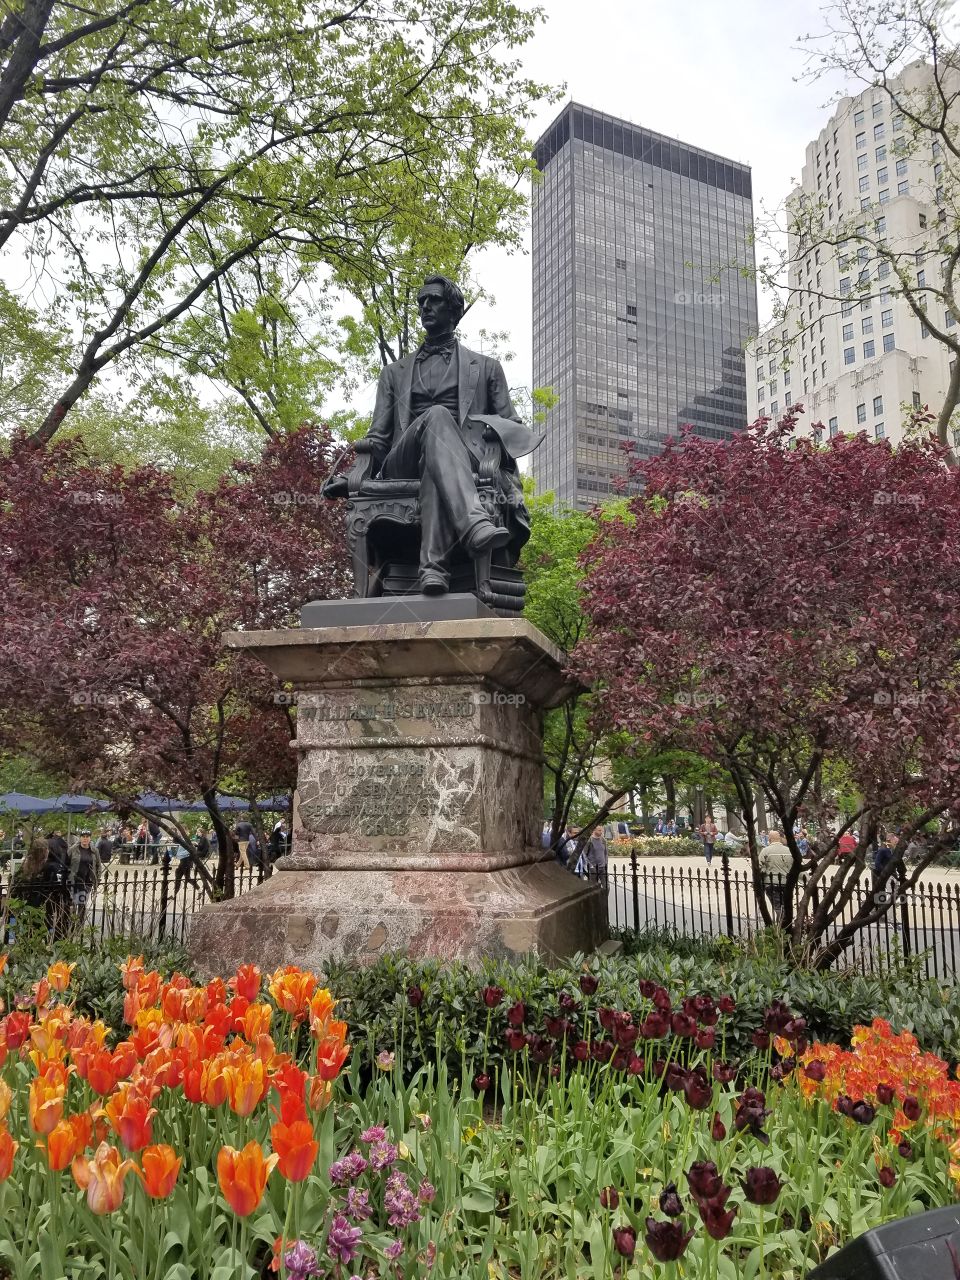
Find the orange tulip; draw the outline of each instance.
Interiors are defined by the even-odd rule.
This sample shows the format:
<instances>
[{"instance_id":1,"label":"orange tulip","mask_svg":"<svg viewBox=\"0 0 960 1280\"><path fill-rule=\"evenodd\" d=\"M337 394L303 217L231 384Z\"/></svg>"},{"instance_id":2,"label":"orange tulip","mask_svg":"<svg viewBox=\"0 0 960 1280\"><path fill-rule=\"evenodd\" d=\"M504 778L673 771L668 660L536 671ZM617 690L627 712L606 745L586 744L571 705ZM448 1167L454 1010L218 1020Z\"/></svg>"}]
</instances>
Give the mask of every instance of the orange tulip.
<instances>
[{"instance_id":1,"label":"orange tulip","mask_svg":"<svg viewBox=\"0 0 960 1280\"><path fill-rule=\"evenodd\" d=\"M311 1026L315 1034L322 1034L326 1024L331 1018L336 1002L331 995L328 989L323 988L316 991L310 1001Z\"/></svg>"},{"instance_id":2,"label":"orange tulip","mask_svg":"<svg viewBox=\"0 0 960 1280\"><path fill-rule=\"evenodd\" d=\"M167 1145L153 1145L145 1148L141 1154L142 1170L137 1170L145 1188L152 1198L164 1198L172 1193L182 1162L182 1157L177 1157L173 1149Z\"/></svg>"},{"instance_id":3,"label":"orange tulip","mask_svg":"<svg viewBox=\"0 0 960 1280\"><path fill-rule=\"evenodd\" d=\"M12 1100L12 1091L9 1085L4 1081L0 1080L0 1121L4 1121L9 1111Z\"/></svg>"},{"instance_id":4,"label":"orange tulip","mask_svg":"<svg viewBox=\"0 0 960 1280\"><path fill-rule=\"evenodd\" d=\"M287 966L276 971L269 985L269 991L280 1008L298 1021L302 1021L309 1013L309 1003L314 993L317 981L315 975L294 966Z\"/></svg>"},{"instance_id":5,"label":"orange tulip","mask_svg":"<svg viewBox=\"0 0 960 1280\"><path fill-rule=\"evenodd\" d=\"M72 1163L72 1173L79 1187L86 1192L88 1205L94 1214L101 1215L115 1211L123 1201L123 1184L126 1174L137 1167L132 1159L121 1160L118 1149L105 1143L100 1144L92 1159L77 1156Z\"/></svg>"},{"instance_id":6,"label":"orange tulip","mask_svg":"<svg viewBox=\"0 0 960 1280\"><path fill-rule=\"evenodd\" d=\"M323 1080L320 1076L310 1077L308 1095L309 1103L312 1110L317 1111L325 1109L332 1099L333 1091L332 1082Z\"/></svg>"},{"instance_id":7,"label":"orange tulip","mask_svg":"<svg viewBox=\"0 0 960 1280\"><path fill-rule=\"evenodd\" d=\"M34 1003L38 1011L42 1009L49 999L50 995L50 984L46 977L45 977L32 985L32 992Z\"/></svg>"},{"instance_id":8,"label":"orange tulip","mask_svg":"<svg viewBox=\"0 0 960 1280\"><path fill-rule=\"evenodd\" d=\"M259 1003L250 1005L245 1012L243 1019L243 1035L249 1043L256 1043L260 1035L267 1035L270 1029L273 1013L272 1007L266 1004Z\"/></svg>"},{"instance_id":9,"label":"orange tulip","mask_svg":"<svg viewBox=\"0 0 960 1280\"><path fill-rule=\"evenodd\" d=\"M92 1117L85 1111L61 1120L47 1138L47 1158L51 1170L58 1171L67 1167L79 1155L84 1151L91 1138L93 1126Z\"/></svg>"},{"instance_id":10,"label":"orange tulip","mask_svg":"<svg viewBox=\"0 0 960 1280\"><path fill-rule=\"evenodd\" d=\"M350 1053L350 1046L342 1041L341 1037L334 1035L327 1035L319 1042L317 1048L317 1068L319 1076L326 1081L330 1081L336 1078Z\"/></svg>"},{"instance_id":11,"label":"orange tulip","mask_svg":"<svg viewBox=\"0 0 960 1280\"><path fill-rule=\"evenodd\" d=\"M119 967L121 971L123 988L128 991L136 988L139 978L144 972L144 956L135 957L129 956Z\"/></svg>"},{"instance_id":12,"label":"orange tulip","mask_svg":"<svg viewBox=\"0 0 960 1280\"><path fill-rule=\"evenodd\" d=\"M60 993L66 991L71 979L72 973L76 967L75 963L68 963L57 961L49 966L47 972L47 981L52 989Z\"/></svg>"},{"instance_id":13,"label":"orange tulip","mask_svg":"<svg viewBox=\"0 0 960 1280\"><path fill-rule=\"evenodd\" d=\"M30 1127L37 1133L45 1136L50 1134L62 1118L65 1094L65 1086L55 1077L38 1076L32 1080L30 1085L28 1110Z\"/></svg>"},{"instance_id":14,"label":"orange tulip","mask_svg":"<svg viewBox=\"0 0 960 1280\"><path fill-rule=\"evenodd\" d=\"M89 1055L85 1063L86 1079L91 1089L100 1096L105 1096L111 1093L116 1089L119 1077L118 1065L114 1054L104 1049L99 1049Z\"/></svg>"},{"instance_id":15,"label":"orange tulip","mask_svg":"<svg viewBox=\"0 0 960 1280\"><path fill-rule=\"evenodd\" d=\"M242 1117L249 1116L263 1099L269 1086L266 1070L263 1062L257 1058L240 1060L225 1067L224 1072L227 1084L227 1092L230 1108L236 1114Z\"/></svg>"},{"instance_id":16,"label":"orange tulip","mask_svg":"<svg viewBox=\"0 0 960 1280\"><path fill-rule=\"evenodd\" d=\"M20 1144L12 1139L8 1130L3 1125L0 1129L0 1182L6 1180L11 1173L15 1154Z\"/></svg>"},{"instance_id":17,"label":"orange tulip","mask_svg":"<svg viewBox=\"0 0 960 1280\"><path fill-rule=\"evenodd\" d=\"M278 1166L283 1177L292 1182L302 1181L308 1176L314 1164L319 1148L319 1143L315 1140L313 1126L306 1120L298 1120L291 1124L286 1124L281 1121L274 1124L271 1129L271 1139L273 1150L279 1156Z\"/></svg>"},{"instance_id":18,"label":"orange tulip","mask_svg":"<svg viewBox=\"0 0 960 1280\"><path fill-rule=\"evenodd\" d=\"M261 970L255 964L245 964L239 966L234 977L229 980L228 985L235 993L251 1002L256 1000L260 992L262 981Z\"/></svg>"},{"instance_id":19,"label":"orange tulip","mask_svg":"<svg viewBox=\"0 0 960 1280\"><path fill-rule=\"evenodd\" d=\"M228 1084L224 1069L225 1064L221 1055L208 1060L203 1064L200 1083L200 1091L203 1101L208 1105L214 1107L221 1106L228 1098Z\"/></svg>"},{"instance_id":20,"label":"orange tulip","mask_svg":"<svg viewBox=\"0 0 960 1280\"><path fill-rule=\"evenodd\" d=\"M135 1085L122 1086L107 1102L104 1108L114 1130L127 1150L139 1151L152 1141L152 1119L156 1112L150 1105L153 1094L153 1089L142 1090Z\"/></svg>"},{"instance_id":21,"label":"orange tulip","mask_svg":"<svg viewBox=\"0 0 960 1280\"><path fill-rule=\"evenodd\" d=\"M8 961L8 953L3 953L0 957L0 975L4 970Z\"/></svg>"},{"instance_id":22,"label":"orange tulip","mask_svg":"<svg viewBox=\"0 0 960 1280\"><path fill-rule=\"evenodd\" d=\"M279 1157L275 1152L265 1159L260 1143L251 1140L240 1152L228 1146L221 1148L217 1160L218 1181L224 1197L238 1216L246 1217L260 1204L268 1176L279 1161Z\"/></svg>"}]
</instances>

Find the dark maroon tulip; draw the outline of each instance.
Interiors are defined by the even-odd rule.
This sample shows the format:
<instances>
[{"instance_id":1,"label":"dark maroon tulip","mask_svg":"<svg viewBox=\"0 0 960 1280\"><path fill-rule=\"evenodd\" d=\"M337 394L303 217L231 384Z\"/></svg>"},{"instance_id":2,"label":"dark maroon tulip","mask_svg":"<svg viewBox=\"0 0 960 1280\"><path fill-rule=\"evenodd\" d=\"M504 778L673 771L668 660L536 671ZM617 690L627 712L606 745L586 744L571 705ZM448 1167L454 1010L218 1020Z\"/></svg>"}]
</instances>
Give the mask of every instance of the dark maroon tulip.
<instances>
[{"instance_id":1,"label":"dark maroon tulip","mask_svg":"<svg viewBox=\"0 0 960 1280\"><path fill-rule=\"evenodd\" d=\"M722 1121L718 1112L715 1111L711 1127L711 1136L716 1141L721 1141L725 1139L727 1134L726 1128Z\"/></svg>"},{"instance_id":2,"label":"dark maroon tulip","mask_svg":"<svg viewBox=\"0 0 960 1280\"><path fill-rule=\"evenodd\" d=\"M747 1129L765 1145L769 1143L768 1135L763 1131L762 1124L769 1111L765 1106L765 1097L762 1091L750 1086L738 1097L734 1119L734 1128L739 1132Z\"/></svg>"},{"instance_id":3,"label":"dark maroon tulip","mask_svg":"<svg viewBox=\"0 0 960 1280\"><path fill-rule=\"evenodd\" d=\"M918 1099L912 1095L907 1095L903 1100L902 1109L907 1119L912 1122L918 1120L921 1114L921 1108Z\"/></svg>"},{"instance_id":4,"label":"dark maroon tulip","mask_svg":"<svg viewBox=\"0 0 960 1280\"><path fill-rule=\"evenodd\" d=\"M504 1034L505 1043L510 1051L514 1052L518 1052L522 1050L526 1042L524 1033L520 1030L515 1028L508 1028Z\"/></svg>"},{"instance_id":5,"label":"dark maroon tulip","mask_svg":"<svg viewBox=\"0 0 960 1280\"><path fill-rule=\"evenodd\" d=\"M702 1050L710 1050L715 1047L716 1039L716 1033L714 1028L710 1027L699 1031L696 1036L696 1045Z\"/></svg>"},{"instance_id":6,"label":"dark maroon tulip","mask_svg":"<svg viewBox=\"0 0 960 1280\"><path fill-rule=\"evenodd\" d=\"M642 997L646 999L651 999L656 991L656 984L649 980L641 980L639 984L639 990Z\"/></svg>"},{"instance_id":7,"label":"dark maroon tulip","mask_svg":"<svg viewBox=\"0 0 960 1280\"><path fill-rule=\"evenodd\" d=\"M602 1064L608 1063L613 1055L615 1046L612 1041L606 1040L601 1041L595 1041L591 1047L591 1054L596 1061Z\"/></svg>"},{"instance_id":8,"label":"dark maroon tulip","mask_svg":"<svg viewBox=\"0 0 960 1280\"><path fill-rule=\"evenodd\" d=\"M608 1007L601 1007L598 1011L598 1019L602 1028L608 1032L612 1032L617 1022L617 1011Z\"/></svg>"},{"instance_id":9,"label":"dark maroon tulip","mask_svg":"<svg viewBox=\"0 0 960 1280\"><path fill-rule=\"evenodd\" d=\"M898 1151L902 1158L909 1160L913 1158L914 1153L912 1145L910 1142L905 1139L898 1144Z\"/></svg>"},{"instance_id":10,"label":"dark maroon tulip","mask_svg":"<svg viewBox=\"0 0 960 1280\"><path fill-rule=\"evenodd\" d=\"M424 994L422 988L417 985L413 985L408 988L407 993L408 1004L412 1007L417 1008L423 1004Z\"/></svg>"},{"instance_id":11,"label":"dark maroon tulip","mask_svg":"<svg viewBox=\"0 0 960 1280\"><path fill-rule=\"evenodd\" d=\"M483 1092L490 1087L491 1080L490 1076L485 1073L478 1073L473 1080L473 1086L477 1092Z\"/></svg>"},{"instance_id":12,"label":"dark maroon tulip","mask_svg":"<svg viewBox=\"0 0 960 1280\"><path fill-rule=\"evenodd\" d=\"M617 1025L615 1032L617 1042L620 1047L626 1049L632 1049L636 1042L639 1036L639 1028L635 1025L631 1023Z\"/></svg>"},{"instance_id":13,"label":"dark maroon tulip","mask_svg":"<svg viewBox=\"0 0 960 1280\"><path fill-rule=\"evenodd\" d=\"M770 1067L770 1077L777 1082L782 1082L789 1072L789 1069L784 1062L779 1062Z\"/></svg>"},{"instance_id":14,"label":"dark maroon tulip","mask_svg":"<svg viewBox=\"0 0 960 1280\"><path fill-rule=\"evenodd\" d=\"M498 1007L501 1003L504 997L504 993L502 989L496 986L486 986L482 992L482 999L487 1008L492 1009Z\"/></svg>"},{"instance_id":15,"label":"dark maroon tulip","mask_svg":"<svg viewBox=\"0 0 960 1280\"><path fill-rule=\"evenodd\" d=\"M605 1209L610 1210L615 1210L618 1208L620 1199L619 1194L615 1187L611 1186L607 1186L602 1189L599 1196L600 1205Z\"/></svg>"},{"instance_id":16,"label":"dark maroon tulip","mask_svg":"<svg viewBox=\"0 0 960 1280\"><path fill-rule=\"evenodd\" d=\"M556 1079L560 1079L560 1068L557 1064L553 1064L550 1068L550 1072L551 1078Z\"/></svg>"},{"instance_id":17,"label":"dark maroon tulip","mask_svg":"<svg viewBox=\"0 0 960 1280\"><path fill-rule=\"evenodd\" d=\"M852 1117L853 1109L855 1104L850 1096L845 1094L839 1094L836 1100L835 1107L838 1112L848 1117Z\"/></svg>"},{"instance_id":18,"label":"dark maroon tulip","mask_svg":"<svg viewBox=\"0 0 960 1280\"><path fill-rule=\"evenodd\" d=\"M705 1071L699 1066L689 1073L683 1084L683 1092L688 1105L694 1110L704 1110L710 1105L713 1099L713 1086L708 1082Z\"/></svg>"},{"instance_id":19,"label":"dark maroon tulip","mask_svg":"<svg viewBox=\"0 0 960 1280\"><path fill-rule=\"evenodd\" d=\"M659 1198L659 1206L662 1213L671 1218L680 1217L683 1212L683 1205L678 1194L676 1186L672 1181L661 1192Z\"/></svg>"},{"instance_id":20,"label":"dark maroon tulip","mask_svg":"<svg viewBox=\"0 0 960 1280\"><path fill-rule=\"evenodd\" d=\"M665 1073L667 1065L664 1059L654 1059L651 1065L651 1071L654 1078L658 1079L662 1078Z\"/></svg>"},{"instance_id":21,"label":"dark maroon tulip","mask_svg":"<svg viewBox=\"0 0 960 1280\"><path fill-rule=\"evenodd\" d=\"M874 1107L865 1101L860 1101L854 1104L851 1113L851 1117L856 1122L865 1126L873 1123L876 1116L876 1112Z\"/></svg>"},{"instance_id":22,"label":"dark maroon tulip","mask_svg":"<svg viewBox=\"0 0 960 1280\"><path fill-rule=\"evenodd\" d=\"M795 1043L806 1035L807 1026L806 1019L800 1016L790 1018L782 1028L782 1034L790 1043Z\"/></svg>"},{"instance_id":23,"label":"dark maroon tulip","mask_svg":"<svg viewBox=\"0 0 960 1280\"><path fill-rule=\"evenodd\" d=\"M640 1028L640 1035L647 1039L659 1039L666 1035L670 1025L667 1015L659 1011L652 1011L645 1019Z\"/></svg>"},{"instance_id":24,"label":"dark maroon tulip","mask_svg":"<svg viewBox=\"0 0 960 1280\"><path fill-rule=\"evenodd\" d=\"M881 1105L888 1105L893 1101L895 1094L894 1088L890 1085L885 1083L878 1083L876 1090L876 1094L877 1102Z\"/></svg>"},{"instance_id":25,"label":"dark maroon tulip","mask_svg":"<svg viewBox=\"0 0 960 1280\"><path fill-rule=\"evenodd\" d=\"M523 1001L518 1001L509 1008L506 1015L509 1026L516 1028L521 1027L526 1018L526 1010Z\"/></svg>"},{"instance_id":26,"label":"dark maroon tulip","mask_svg":"<svg viewBox=\"0 0 960 1280\"><path fill-rule=\"evenodd\" d=\"M827 1071L826 1065L822 1060L814 1059L803 1067L805 1075L810 1079L816 1082L822 1082L825 1078Z\"/></svg>"},{"instance_id":27,"label":"dark maroon tulip","mask_svg":"<svg viewBox=\"0 0 960 1280\"><path fill-rule=\"evenodd\" d=\"M638 1076L643 1074L645 1069L645 1060L634 1053L631 1056L628 1065L628 1072L633 1075Z\"/></svg>"},{"instance_id":28,"label":"dark maroon tulip","mask_svg":"<svg viewBox=\"0 0 960 1280\"><path fill-rule=\"evenodd\" d=\"M882 1186L889 1189L896 1183L896 1174L893 1168L889 1166L884 1166L879 1169L878 1174L878 1178Z\"/></svg>"},{"instance_id":29,"label":"dark maroon tulip","mask_svg":"<svg viewBox=\"0 0 960 1280\"><path fill-rule=\"evenodd\" d=\"M680 1037L692 1037L696 1034L697 1028L697 1024L695 1018L691 1015L680 1012L676 1012L672 1015L671 1022L671 1028L674 1034Z\"/></svg>"},{"instance_id":30,"label":"dark maroon tulip","mask_svg":"<svg viewBox=\"0 0 960 1280\"><path fill-rule=\"evenodd\" d=\"M717 1061L713 1063L712 1071L715 1080L720 1084L728 1083L734 1079L736 1074L736 1068L731 1064Z\"/></svg>"},{"instance_id":31,"label":"dark maroon tulip","mask_svg":"<svg viewBox=\"0 0 960 1280\"><path fill-rule=\"evenodd\" d=\"M698 1012L697 1005L697 999L694 995L689 995L682 1000L681 1005L681 1011L690 1016L697 1017Z\"/></svg>"},{"instance_id":32,"label":"dark maroon tulip","mask_svg":"<svg viewBox=\"0 0 960 1280\"><path fill-rule=\"evenodd\" d=\"M653 1002L656 1008L664 1012L669 1012L672 1006L671 997L665 988L661 986L656 986L652 996Z\"/></svg>"},{"instance_id":33,"label":"dark maroon tulip","mask_svg":"<svg viewBox=\"0 0 960 1280\"><path fill-rule=\"evenodd\" d=\"M573 1045L572 1050L574 1058L579 1062L585 1062L590 1056L590 1047L586 1040L579 1040Z\"/></svg>"},{"instance_id":34,"label":"dark maroon tulip","mask_svg":"<svg viewBox=\"0 0 960 1280\"><path fill-rule=\"evenodd\" d=\"M746 1176L742 1184L746 1198L752 1203L758 1205L772 1205L778 1197L783 1185L773 1170L768 1167L752 1167L747 1170Z\"/></svg>"},{"instance_id":35,"label":"dark maroon tulip","mask_svg":"<svg viewBox=\"0 0 960 1280\"><path fill-rule=\"evenodd\" d=\"M785 1003L779 1000L773 1000L764 1013L763 1027L767 1032L783 1034L788 1026L795 1021L795 1015Z\"/></svg>"},{"instance_id":36,"label":"dark maroon tulip","mask_svg":"<svg viewBox=\"0 0 960 1280\"><path fill-rule=\"evenodd\" d=\"M645 1241L655 1259L661 1262L675 1261L681 1257L694 1233L692 1229L684 1232L682 1223L675 1221L659 1222L649 1216L646 1221Z\"/></svg>"},{"instance_id":37,"label":"dark maroon tulip","mask_svg":"<svg viewBox=\"0 0 960 1280\"><path fill-rule=\"evenodd\" d=\"M579 979L579 986L582 993L587 996L591 996L596 993L599 985L598 978L590 974L582 974Z\"/></svg>"},{"instance_id":38,"label":"dark maroon tulip","mask_svg":"<svg viewBox=\"0 0 960 1280\"><path fill-rule=\"evenodd\" d=\"M630 1060L630 1051L626 1049L617 1048L611 1060L611 1068L616 1071L626 1071Z\"/></svg>"},{"instance_id":39,"label":"dark maroon tulip","mask_svg":"<svg viewBox=\"0 0 960 1280\"><path fill-rule=\"evenodd\" d=\"M559 997L559 1004L561 1009L567 1013L579 1011L579 1006L576 1000L571 994L564 992Z\"/></svg>"},{"instance_id":40,"label":"dark maroon tulip","mask_svg":"<svg viewBox=\"0 0 960 1280\"><path fill-rule=\"evenodd\" d=\"M557 1038L561 1038L563 1034L565 1024L565 1020L558 1016L545 1018L544 1025L547 1035Z\"/></svg>"},{"instance_id":41,"label":"dark maroon tulip","mask_svg":"<svg viewBox=\"0 0 960 1280\"><path fill-rule=\"evenodd\" d=\"M771 1036L769 1032L765 1030L759 1029L753 1032L751 1039L755 1047L762 1051L768 1050L771 1043Z\"/></svg>"},{"instance_id":42,"label":"dark maroon tulip","mask_svg":"<svg viewBox=\"0 0 960 1280\"><path fill-rule=\"evenodd\" d=\"M636 1232L631 1226L623 1226L613 1229L613 1239L616 1252L625 1258L632 1258L635 1252L636 1244Z\"/></svg>"},{"instance_id":43,"label":"dark maroon tulip","mask_svg":"<svg viewBox=\"0 0 960 1280\"><path fill-rule=\"evenodd\" d=\"M708 1233L714 1240L723 1240L729 1235L732 1229L732 1224L739 1207L735 1205L727 1211L711 1202L699 1202L698 1207L701 1218Z\"/></svg>"},{"instance_id":44,"label":"dark maroon tulip","mask_svg":"<svg viewBox=\"0 0 960 1280\"><path fill-rule=\"evenodd\" d=\"M730 1015L734 1013L736 1009L736 1003L733 997L729 995L724 995L719 998L717 1002L718 1008L720 1012L726 1015Z\"/></svg>"},{"instance_id":45,"label":"dark maroon tulip","mask_svg":"<svg viewBox=\"0 0 960 1280\"><path fill-rule=\"evenodd\" d=\"M719 1175L716 1164L712 1161L697 1161L692 1164L687 1172L687 1178L691 1193L698 1200L709 1200L721 1193L724 1185Z\"/></svg>"},{"instance_id":46,"label":"dark maroon tulip","mask_svg":"<svg viewBox=\"0 0 960 1280\"><path fill-rule=\"evenodd\" d=\"M664 1083L669 1090L680 1091L683 1087L689 1073L685 1067L675 1061L671 1061L666 1068L664 1075Z\"/></svg>"},{"instance_id":47,"label":"dark maroon tulip","mask_svg":"<svg viewBox=\"0 0 960 1280\"><path fill-rule=\"evenodd\" d=\"M530 1051L530 1055L533 1061L541 1064L547 1062L552 1055L554 1050L554 1042L547 1037L539 1036L534 1036L528 1040Z\"/></svg>"}]
</instances>

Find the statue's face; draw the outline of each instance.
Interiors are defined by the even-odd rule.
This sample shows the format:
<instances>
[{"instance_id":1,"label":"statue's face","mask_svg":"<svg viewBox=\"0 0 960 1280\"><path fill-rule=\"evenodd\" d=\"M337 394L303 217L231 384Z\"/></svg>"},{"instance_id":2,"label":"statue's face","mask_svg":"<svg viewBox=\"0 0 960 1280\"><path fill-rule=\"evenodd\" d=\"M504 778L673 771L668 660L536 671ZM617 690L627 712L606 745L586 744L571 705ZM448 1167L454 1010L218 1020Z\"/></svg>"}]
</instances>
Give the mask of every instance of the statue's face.
<instances>
[{"instance_id":1,"label":"statue's face","mask_svg":"<svg viewBox=\"0 0 960 1280\"><path fill-rule=\"evenodd\" d=\"M418 306L421 323L428 336L438 335L452 331L454 327L454 319L449 305L444 296L443 287L436 282L424 286L418 295Z\"/></svg>"}]
</instances>

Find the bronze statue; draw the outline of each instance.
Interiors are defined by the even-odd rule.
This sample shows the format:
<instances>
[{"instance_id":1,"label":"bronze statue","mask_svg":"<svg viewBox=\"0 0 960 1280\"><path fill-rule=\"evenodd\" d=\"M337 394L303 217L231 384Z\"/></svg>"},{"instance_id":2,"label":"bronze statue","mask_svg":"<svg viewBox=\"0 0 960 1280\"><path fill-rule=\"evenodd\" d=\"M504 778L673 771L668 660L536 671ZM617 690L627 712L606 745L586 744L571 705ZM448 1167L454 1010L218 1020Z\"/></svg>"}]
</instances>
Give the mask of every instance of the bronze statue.
<instances>
[{"instance_id":1,"label":"bronze statue","mask_svg":"<svg viewBox=\"0 0 960 1280\"><path fill-rule=\"evenodd\" d=\"M351 497L354 521L348 521L360 596L383 592L386 565L368 550L367 537L375 519L420 527L416 590L433 595L448 592L457 556L475 564L478 595L511 612L522 607L522 588L511 587L509 574L530 531L516 460L536 447L540 439L521 421L512 402L503 369L496 359L470 350L459 343L455 331L466 307L459 286L440 275L429 276L417 296L418 308L426 339L416 352L384 368L380 376L372 421L367 436L356 444L357 463L347 476L335 476L324 485L324 497ZM503 591L513 592L514 604L499 598Z\"/></svg>"}]
</instances>

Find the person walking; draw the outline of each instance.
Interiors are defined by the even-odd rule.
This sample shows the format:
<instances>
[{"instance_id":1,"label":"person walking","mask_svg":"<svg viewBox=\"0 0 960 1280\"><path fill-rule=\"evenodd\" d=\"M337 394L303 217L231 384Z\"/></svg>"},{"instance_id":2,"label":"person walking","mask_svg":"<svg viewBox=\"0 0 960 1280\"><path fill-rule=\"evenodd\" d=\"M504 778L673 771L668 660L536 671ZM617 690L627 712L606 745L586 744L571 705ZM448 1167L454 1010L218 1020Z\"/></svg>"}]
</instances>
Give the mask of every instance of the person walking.
<instances>
[{"instance_id":1,"label":"person walking","mask_svg":"<svg viewBox=\"0 0 960 1280\"><path fill-rule=\"evenodd\" d=\"M794 865L793 854L785 843L780 832L773 832L770 842L760 855L760 864L764 889L772 907L775 919L779 920L782 914L786 891L785 880Z\"/></svg>"},{"instance_id":2,"label":"person walking","mask_svg":"<svg viewBox=\"0 0 960 1280\"><path fill-rule=\"evenodd\" d=\"M84 920L87 907L95 892L100 873L100 860L97 849L93 847L90 829L80 830L78 843L71 855L68 880L72 903L77 921L82 924Z\"/></svg>"},{"instance_id":3,"label":"person walking","mask_svg":"<svg viewBox=\"0 0 960 1280\"><path fill-rule=\"evenodd\" d=\"M96 847L101 866L109 863L113 857L114 842L106 828L100 831Z\"/></svg>"},{"instance_id":4,"label":"person walking","mask_svg":"<svg viewBox=\"0 0 960 1280\"><path fill-rule=\"evenodd\" d=\"M608 874L608 847L601 828L597 826L592 831L584 850L584 861L588 876L606 887Z\"/></svg>"},{"instance_id":5,"label":"person walking","mask_svg":"<svg viewBox=\"0 0 960 1280\"><path fill-rule=\"evenodd\" d=\"M707 866L712 862L713 853L718 834L718 827L711 814L709 815L700 826L699 831L703 841L704 853Z\"/></svg>"},{"instance_id":6,"label":"person walking","mask_svg":"<svg viewBox=\"0 0 960 1280\"><path fill-rule=\"evenodd\" d=\"M236 842L239 854L239 866L246 867L250 866L247 855L247 849L250 838L253 834L253 827L249 820L243 818L235 824L232 834Z\"/></svg>"},{"instance_id":7,"label":"person walking","mask_svg":"<svg viewBox=\"0 0 960 1280\"><path fill-rule=\"evenodd\" d=\"M285 819L281 819L274 825L269 842L269 861L274 862L288 851L289 839Z\"/></svg>"}]
</instances>

